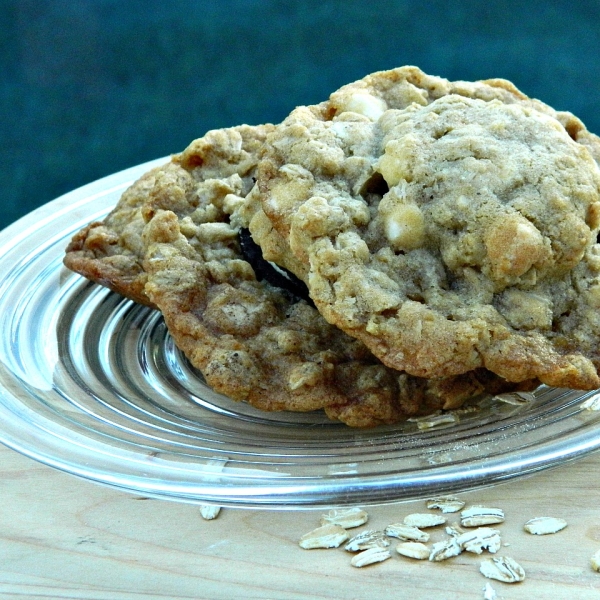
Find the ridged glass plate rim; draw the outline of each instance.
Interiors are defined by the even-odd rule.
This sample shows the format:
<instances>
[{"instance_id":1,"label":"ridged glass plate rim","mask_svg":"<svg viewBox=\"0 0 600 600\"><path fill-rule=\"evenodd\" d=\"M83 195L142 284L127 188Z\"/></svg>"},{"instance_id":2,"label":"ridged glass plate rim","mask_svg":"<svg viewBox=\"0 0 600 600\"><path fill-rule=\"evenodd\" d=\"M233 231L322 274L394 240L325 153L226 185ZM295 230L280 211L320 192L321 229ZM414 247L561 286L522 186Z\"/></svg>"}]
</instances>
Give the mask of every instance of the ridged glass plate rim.
<instances>
[{"instance_id":1,"label":"ridged glass plate rim","mask_svg":"<svg viewBox=\"0 0 600 600\"><path fill-rule=\"evenodd\" d=\"M75 190L43 206L0 232L0 442L42 463L84 479L148 497L240 507L283 509L396 502L487 486L560 465L600 449L600 411L588 408L597 394L540 387L529 401L517 406L485 397L474 412L465 411L454 423L423 430L415 423L357 431L314 414L262 413L242 403L234 403L210 390L173 344L158 313L124 299L64 269L61 256L71 236L90 221L101 219L136 178L169 158L160 158L109 176Z\"/></svg>"}]
</instances>

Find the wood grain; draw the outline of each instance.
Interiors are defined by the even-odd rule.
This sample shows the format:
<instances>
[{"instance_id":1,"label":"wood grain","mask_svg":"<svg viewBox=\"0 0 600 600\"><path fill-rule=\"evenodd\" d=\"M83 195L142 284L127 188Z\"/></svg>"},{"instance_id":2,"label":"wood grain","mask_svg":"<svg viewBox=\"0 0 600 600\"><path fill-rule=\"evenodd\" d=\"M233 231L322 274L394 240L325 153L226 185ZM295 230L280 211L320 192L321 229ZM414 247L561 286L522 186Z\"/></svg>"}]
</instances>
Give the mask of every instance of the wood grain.
<instances>
[{"instance_id":1,"label":"wood grain","mask_svg":"<svg viewBox=\"0 0 600 600\"><path fill-rule=\"evenodd\" d=\"M296 544L300 536L318 525L321 511L260 511L224 509L214 522L201 519L198 506L143 498L100 486L44 466L0 446L1 471L0 486L0 598L138 600L143 599L317 599L409 598L413 600L482 599L486 580L477 570L482 557L464 554L443 563L420 562L394 555L386 562L361 569L350 567L350 554L341 549L305 551ZM499 526L505 546L501 552L516 559L526 569L527 579L521 584L492 583L500 599L552 598L558 600L600 599L600 574L590 570L589 559L600 546L600 491L595 477L600 470L600 454L517 481L459 495L469 504L486 504L504 509L507 521ZM380 528L401 520L407 513L426 510L424 501L368 507L370 528ZM533 536L522 531L523 523L535 516L554 516L566 519L569 527L555 535ZM431 536L443 537L443 530Z\"/></svg>"}]
</instances>

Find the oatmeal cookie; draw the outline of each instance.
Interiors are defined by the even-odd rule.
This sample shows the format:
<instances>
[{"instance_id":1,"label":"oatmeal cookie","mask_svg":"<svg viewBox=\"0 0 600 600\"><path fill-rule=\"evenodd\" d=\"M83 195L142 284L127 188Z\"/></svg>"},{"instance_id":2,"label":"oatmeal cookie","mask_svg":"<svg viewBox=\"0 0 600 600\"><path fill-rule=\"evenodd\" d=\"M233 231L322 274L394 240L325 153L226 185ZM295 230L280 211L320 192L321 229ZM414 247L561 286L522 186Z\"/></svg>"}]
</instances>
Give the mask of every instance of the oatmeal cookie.
<instances>
[{"instance_id":1,"label":"oatmeal cookie","mask_svg":"<svg viewBox=\"0 0 600 600\"><path fill-rule=\"evenodd\" d=\"M142 268L143 248L141 234L145 224L141 211L143 205L155 198L153 205L159 208L161 201L173 209L182 204L195 206L200 211L211 204L216 197L225 201L228 194L246 194L252 185L252 178L265 137L273 125L243 126L211 131L193 142L181 153L172 157L169 163L149 171L124 192L117 205L102 222L91 223L75 235L67 249L64 262L68 268L139 303L153 305L145 293L146 274Z\"/></svg>"},{"instance_id":2,"label":"oatmeal cookie","mask_svg":"<svg viewBox=\"0 0 600 600\"><path fill-rule=\"evenodd\" d=\"M363 427L394 423L412 416L427 414L439 409L456 408L485 391L493 394L512 389L531 389L538 384L534 380L516 386L482 369L456 376L431 380L410 376L385 366L371 354L361 342L326 322L314 307L287 289L277 287L256 275L263 270L243 249L249 243L239 225L239 205L224 203L215 207L215 222L201 220L193 209L173 211L149 207L144 211L150 218L142 236L147 249L144 267L148 275L146 293L163 314L168 328L176 343L213 389L235 400L245 401L262 410L310 411L322 408L329 417L355 427ZM228 222L226 214L233 209Z\"/></svg>"},{"instance_id":3,"label":"oatmeal cookie","mask_svg":"<svg viewBox=\"0 0 600 600\"><path fill-rule=\"evenodd\" d=\"M307 282L312 300L327 320L365 343L386 365L419 377L449 377L484 367L512 382L536 378L549 385L585 389L600 388L599 368L600 246L595 242L600 224L600 142L573 116L526 97L507 81L455 82L428 76L411 66L372 75L342 88L322 104L297 108L270 136L258 172L261 208L249 228L261 245L276 236L303 266L286 265ZM268 243L271 259L277 261L277 245Z\"/></svg>"},{"instance_id":4,"label":"oatmeal cookie","mask_svg":"<svg viewBox=\"0 0 600 600\"><path fill-rule=\"evenodd\" d=\"M166 164L146 174L126 191L118 204L102 223L93 223L76 236L69 248L64 263L74 270L134 300L161 309L174 339L214 389L238 400L244 400L261 409L305 411L324 408L329 416L355 427L397 422L407 417L460 406L466 400L484 392L499 393L516 387L482 369L461 376L426 380L400 373L383 366L360 342L327 323L311 305L299 281L292 286L281 266L251 258L256 249L245 227L252 217L256 223L261 207L252 188L257 155L271 126L242 127L210 132ZM283 263L298 271L300 265L263 214L263 225L271 228L270 249ZM528 382L526 388L534 387L537 382Z\"/></svg>"}]
</instances>

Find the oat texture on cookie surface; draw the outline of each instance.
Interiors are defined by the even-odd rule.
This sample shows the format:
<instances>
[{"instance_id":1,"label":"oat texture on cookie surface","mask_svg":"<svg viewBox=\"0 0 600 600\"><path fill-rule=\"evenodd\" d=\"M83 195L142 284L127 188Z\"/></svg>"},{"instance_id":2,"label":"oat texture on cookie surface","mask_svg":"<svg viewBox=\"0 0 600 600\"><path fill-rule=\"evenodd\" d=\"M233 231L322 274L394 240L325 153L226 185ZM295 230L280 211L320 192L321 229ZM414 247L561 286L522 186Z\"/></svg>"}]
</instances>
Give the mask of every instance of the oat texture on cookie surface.
<instances>
[{"instance_id":1,"label":"oat texture on cookie surface","mask_svg":"<svg viewBox=\"0 0 600 600\"><path fill-rule=\"evenodd\" d=\"M211 131L191 143L186 150L161 166L147 172L125 191L117 204L103 220L90 223L76 234L67 247L64 262L68 268L141 304L153 305L144 290L147 279L142 263L145 251L142 234L147 218L141 211L150 201L155 208L165 207L172 209L192 204L200 213L218 198L223 199L229 194L239 194L251 187L251 179L258 160L258 153L272 124L254 126L241 126Z\"/></svg>"},{"instance_id":2,"label":"oat texture on cookie surface","mask_svg":"<svg viewBox=\"0 0 600 600\"><path fill-rule=\"evenodd\" d=\"M265 218L299 263L296 274L305 280L318 310L330 322L363 342L389 367L427 378L457 375L484 367L512 382L536 378L549 385L585 389L600 388L598 342L600 335L600 247L596 242L600 221L600 141L575 117L527 97L507 81L453 82L427 75L413 66L370 75L339 90L320 105L299 107L269 135L257 176L262 210L250 224L250 231L276 255Z\"/></svg>"},{"instance_id":3,"label":"oat texture on cookie surface","mask_svg":"<svg viewBox=\"0 0 600 600\"><path fill-rule=\"evenodd\" d=\"M262 410L310 411L322 408L331 419L362 427L401 421L409 417L445 408L456 408L465 401L486 392L493 394L516 386L482 368L445 378L427 379L408 375L382 364L362 342L327 322L311 304L286 288L279 287L260 275L263 265L247 252L246 217L254 195L242 186L235 193L218 180L220 193L204 196L200 204L194 195L182 198L176 203L161 190L149 195L141 210L146 222L141 236L144 247L143 267L147 277L144 293L162 313L172 338L194 366L200 370L211 387L234 400L245 401Z\"/></svg>"}]
</instances>

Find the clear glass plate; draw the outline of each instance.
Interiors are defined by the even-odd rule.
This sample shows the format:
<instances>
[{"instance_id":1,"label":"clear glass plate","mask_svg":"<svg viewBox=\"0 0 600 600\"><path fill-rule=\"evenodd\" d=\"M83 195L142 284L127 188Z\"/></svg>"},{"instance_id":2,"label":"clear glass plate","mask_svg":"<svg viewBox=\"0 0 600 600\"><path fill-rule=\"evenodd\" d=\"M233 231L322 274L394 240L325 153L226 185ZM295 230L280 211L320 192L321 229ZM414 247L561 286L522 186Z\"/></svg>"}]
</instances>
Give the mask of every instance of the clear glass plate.
<instances>
[{"instance_id":1,"label":"clear glass plate","mask_svg":"<svg viewBox=\"0 0 600 600\"><path fill-rule=\"evenodd\" d=\"M89 480L147 496L183 501L216 503L226 506L284 508L393 502L485 486L555 466L597 450L600 445L600 411L588 408L597 394L541 387L526 401L515 404L486 397L448 423L442 418L438 427L424 428L419 421L361 431L328 421L322 414L264 413L213 392L174 345L158 312L135 304L66 270L62 265L63 251L72 235L91 220L102 218L137 177L167 159L159 159L108 177L74 191L38 209L0 233L0 441L37 461Z\"/></svg>"}]
</instances>

